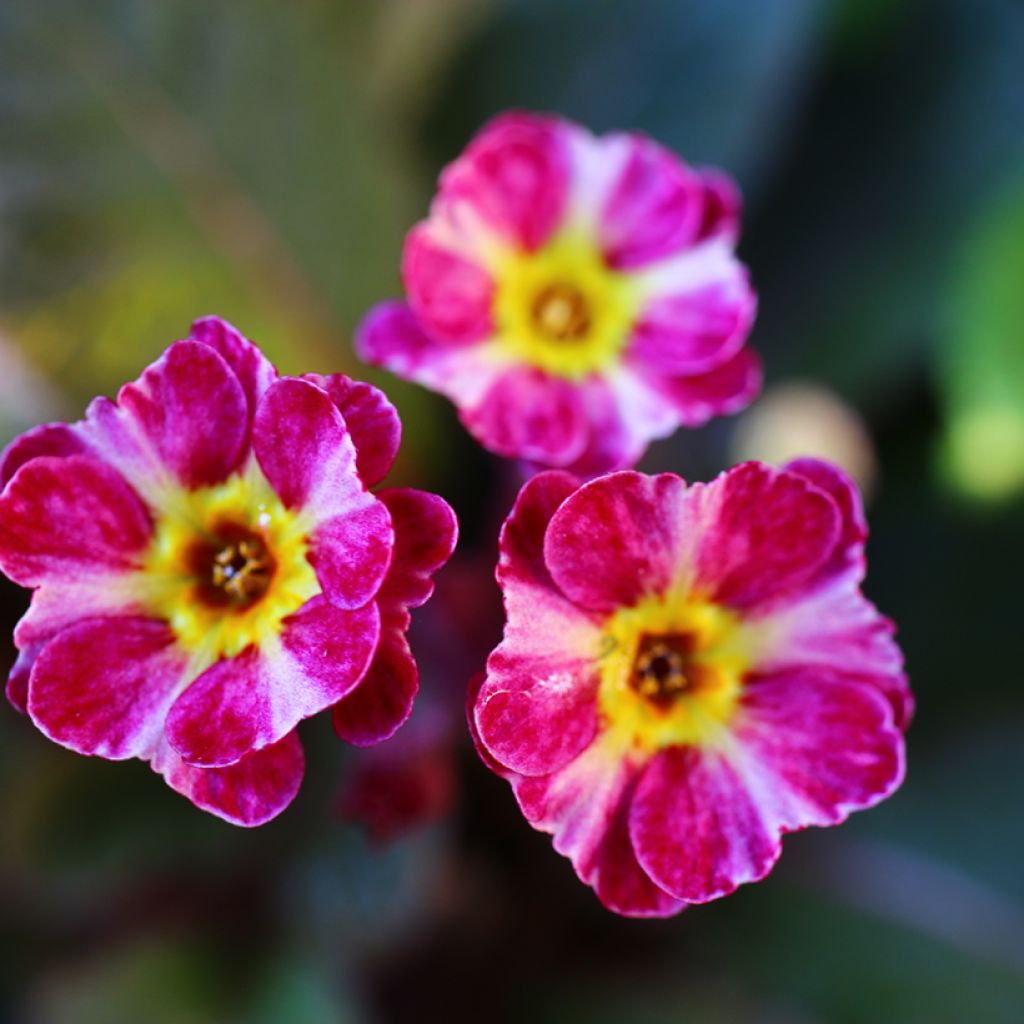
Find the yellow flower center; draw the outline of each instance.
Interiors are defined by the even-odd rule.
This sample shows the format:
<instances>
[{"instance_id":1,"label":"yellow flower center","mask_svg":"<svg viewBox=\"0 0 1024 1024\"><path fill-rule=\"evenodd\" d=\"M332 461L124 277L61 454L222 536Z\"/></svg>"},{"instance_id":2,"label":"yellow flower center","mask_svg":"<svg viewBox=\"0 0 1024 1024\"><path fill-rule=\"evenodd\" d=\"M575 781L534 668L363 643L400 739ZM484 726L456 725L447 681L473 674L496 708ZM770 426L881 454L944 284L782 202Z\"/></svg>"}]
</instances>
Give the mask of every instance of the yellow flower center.
<instances>
[{"instance_id":1,"label":"yellow flower center","mask_svg":"<svg viewBox=\"0 0 1024 1024\"><path fill-rule=\"evenodd\" d=\"M279 635L285 619L321 590L306 556L309 526L301 512L285 509L254 462L245 471L214 487L173 491L163 504L142 573L145 602L152 614L168 620L180 644L193 653L197 672L219 659L234 656L250 646L263 644Z\"/></svg>"},{"instance_id":2,"label":"yellow flower center","mask_svg":"<svg viewBox=\"0 0 1024 1024\"><path fill-rule=\"evenodd\" d=\"M629 277L608 268L595 244L578 231L557 236L538 252L509 250L496 258L492 271L498 284L493 311L500 346L515 360L565 378L580 379L613 363L626 345L640 304L639 289Z\"/></svg>"},{"instance_id":3,"label":"yellow flower center","mask_svg":"<svg viewBox=\"0 0 1024 1024\"><path fill-rule=\"evenodd\" d=\"M606 654L602 660L599 705L607 726L635 747L650 752L672 745L709 745L721 738L738 705L744 676L753 660L748 638L732 610L694 597L648 598L634 607L620 609L607 620L604 633Z\"/></svg>"}]
</instances>

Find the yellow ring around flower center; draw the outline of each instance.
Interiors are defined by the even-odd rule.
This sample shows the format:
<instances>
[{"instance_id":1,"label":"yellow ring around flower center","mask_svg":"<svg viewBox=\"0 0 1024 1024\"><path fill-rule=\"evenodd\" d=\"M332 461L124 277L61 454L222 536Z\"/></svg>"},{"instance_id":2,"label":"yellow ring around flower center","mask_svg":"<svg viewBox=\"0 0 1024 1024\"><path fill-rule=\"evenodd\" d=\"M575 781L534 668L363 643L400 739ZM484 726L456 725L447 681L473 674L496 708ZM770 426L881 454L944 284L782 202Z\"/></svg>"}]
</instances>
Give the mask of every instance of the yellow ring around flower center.
<instances>
[{"instance_id":1,"label":"yellow ring around flower center","mask_svg":"<svg viewBox=\"0 0 1024 1024\"><path fill-rule=\"evenodd\" d=\"M301 514L285 508L254 463L245 471L214 487L173 491L158 516L155 532L141 575L147 610L170 623L180 645L192 652L197 672L222 657L232 657L252 645L259 645L279 635L283 621L321 590L306 556L309 525Z\"/></svg>"},{"instance_id":2,"label":"yellow ring around flower center","mask_svg":"<svg viewBox=\"0 0 1024 1024\"><path fill-rule=\"evenodd\" d=\"M629 739L630 744L649 752L673 745L707 745L715 743L736 711L745 674L752 663L738 618L731 610L700 599L650 598L633 607L620 609L609 618L604 629L606 653L602 659L599 706L608 728Z\"/></svg>"},{"instance_id":3,"label":"yellow ring around flower center","mask_svg":"<svg viewBox=\"0 0 1024 1024\"><path fill-rule=\"evenodd\" d=\"M559 235L536 253L509 250L495 259L492 269L497 286L493 310L499 345L515 360L567 379L578 379L613 364L626 344L640 305L640 290L628 276L609 269L595 243L578 232Z\"/></svg>"}]
</instances>

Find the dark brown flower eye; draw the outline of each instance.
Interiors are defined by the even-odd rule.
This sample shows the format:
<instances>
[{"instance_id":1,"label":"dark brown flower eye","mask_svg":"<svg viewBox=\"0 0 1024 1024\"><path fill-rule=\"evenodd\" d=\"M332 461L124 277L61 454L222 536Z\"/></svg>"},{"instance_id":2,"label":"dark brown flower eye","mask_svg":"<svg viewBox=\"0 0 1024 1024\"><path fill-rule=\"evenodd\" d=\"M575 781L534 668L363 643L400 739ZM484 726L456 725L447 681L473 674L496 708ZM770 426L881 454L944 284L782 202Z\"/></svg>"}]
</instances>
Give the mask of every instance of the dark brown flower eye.
<instances>
[{"instance_id":1,"label":"dark brown flower eye","mask_svg":"<svg viewBox=\"0 0 1024 1024\"><path fill-rule=\"evenodd\" d=\"M190 567L198 582L198 591L201 598L209 604L218 607L247 608L261 599L267 592L275 571L275 562L262 536L247 528L232 524L220 526L214 539L197 543L193 548L190 557Z\"/></svg>"},{"instance_id":2,"label":"dark brown flower eye","mask_svg":"<svg viewBox=\"0 0 1024 1024\"><path fill-rule=\"evenodd\" d=\"M644 634L639 642L630 683L638 693L655 703L669 704L679 695L697 686L698 667L692 663L693 638L688 634L668 634L662 635Z\"/></svg>"},{"instance_id":3,"label":"dark brown flower eye","mask_svg":"<svg viewBox=\"0 0 1024 1024\"><path fill-rule=\"evenodd\" d=\"M534 324L541 333L554 341L573 342L581 339L590 331L591 317L589 306L582 292L572 284L556 283L544 288L535 298L531 311Z\"/></svg>"}]
</instances>

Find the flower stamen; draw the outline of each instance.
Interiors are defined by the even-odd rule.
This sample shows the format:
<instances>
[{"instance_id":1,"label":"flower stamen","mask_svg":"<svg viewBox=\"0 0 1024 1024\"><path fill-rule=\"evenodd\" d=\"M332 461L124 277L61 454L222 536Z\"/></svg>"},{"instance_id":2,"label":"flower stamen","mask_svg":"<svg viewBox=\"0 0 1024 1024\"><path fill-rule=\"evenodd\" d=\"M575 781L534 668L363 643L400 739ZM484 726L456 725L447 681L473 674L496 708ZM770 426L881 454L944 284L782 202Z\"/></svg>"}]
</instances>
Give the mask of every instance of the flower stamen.
<instances>
[{"instance_id":1,"label":"flower stamen","mask_svg":"<svg viewBox=\"0 0 1024 1024\"><path fill-rule=\"evenodd\" d=\"M232 606L246 609L258 601L268 592L276 567L274 559L263 537L241 526L228 525L220 528L214 541L196 543L191 554L192 569L199 583L199 594L205 602L216 607Z\"/></svg>"},{"instance_id":2,"label":"flower stamen","mask_svg":"<svg viewBox=\"0 0 1024 1024\"><path fill-rule=\"evenodd\" d=\"M534 325L541 334L553 341L575 343L587 336L591 326L591 313L585 297L576 286L565 283L556 283L547 286L538 293L533 302L531 313Z\"/></svg>"},{"instance_id":3,"label":"flower stamen","mask_svg":"<svg viewBox=\"0 0 1024 1024\"><path fill-rule=\"evenodd\" d=\"M634 690L653 703L665 706L670 704L680 695L695 688L697 672L691 658L694 645L693 637L688 634L646 635L641 636L630 681Z\"/></svg>"}]
</instances>

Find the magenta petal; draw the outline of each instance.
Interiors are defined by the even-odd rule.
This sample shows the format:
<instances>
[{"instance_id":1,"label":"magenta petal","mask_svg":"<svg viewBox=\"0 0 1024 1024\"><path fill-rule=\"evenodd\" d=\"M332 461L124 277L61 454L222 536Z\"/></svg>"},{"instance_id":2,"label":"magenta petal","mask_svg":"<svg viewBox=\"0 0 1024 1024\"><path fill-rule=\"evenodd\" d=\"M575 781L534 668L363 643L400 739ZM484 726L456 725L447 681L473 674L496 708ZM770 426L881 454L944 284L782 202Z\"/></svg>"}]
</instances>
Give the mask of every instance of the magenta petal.
<instances>
[{"instance_id":1,"label":"magenta petal","mask_svg":"<svg viewBox=\"0 0 1024 1024\"><path fill-rule=\"evenodd\" d=\"M106 457L137 485L166 469L181 483L191 488L217 484L238 469L246 452L251 416L242 384L227 362L211 346L194 341L181 341L171 345L162 357L145 371L138 381L124 386L118 394L116 414L107 403L92 403L87 434Z\"/></svg>"},{"instance_id":2,"label":"magenta petal","mask_svg":"<svg viewBox=\"0 0 1024 1024\"><path fill-rule=\"evenodd\" d=\"M64 423L52 423L37 427L24 433L11 442L0 457L0 489L6 486L20 467L32 459L44 456L61 457L82 454L89 454L90 450L88 446L73 427Z\"/></svg>"},{"instance_id":3,"label":"magenta petal","mask_svg":"<svg viewBox=\"0 0 1024 1024\"><path fill-rule=\"evenodd\" d=\"M569 648L575 654L600 644L602 618L568 600L552 579L544 560L544 542L549 523L561 505L579 487L577 478L560 471L547 471L534 477L524 485L500 533L497 578L503 591L506 614L505 641L520 655L534 653L542 656Z\"/></svg>"},{"instance_id":4,"label":"magenta petal","mask_svg":"<svg viewBox=\"0 0 1024 1024\"><path fill-rule=\"evenodd\" d=\"M377 496L390 513L395 535L394 555L387 575L378 596L383 616L392 608L413 608L423 605L433 592L432 575L446 563L454 551L458 535L458 525L454 512L444 499L430 493L408 488L395 488L380 491ZM402 622L409 622L406 614Z\"/></svg>"},{"instance_id":5,"label":"magenta petal","mask_svg":"<svg viewBox=\"0 0 1024 1024\"><path fill-rule=\"evenodd\" d=\"M113 400L101 395L89 404L84 418L76 427L97 458L106 462L123 475L139 493L158 501L168 482L168 469L161 463L159 454L153 450L144 434L134 429L130 418Z\"/></svg>"},{"instance_id":6,"label":"magenta petal","mask_svg":"<svg viewBox=\"0 0 1024 1024\"><path fill-rule=\"evenodd\" d=\"M303 699L312 709L302 717L332 705L352 691L365 675L379 642L380 634L380 613L375 603L353 611L341 610L321 599L315 598L287 620L281 639L284 654L296 669L300 670L308 696Z\"/></svg>"},{"instance_id":7,"label":"magenta petal","mask_svg":"<svg viewBox=\"0 0 1024 1024\"><path fill-rule=\"evenodd\" d=\"M318 596L287 620L277 648L269 651L250 648L234 658L218 662L200 676L175 702L167 718L167 740L190 765L219 767L230 764L281 739L302 720L338 702L356 686L367 671L378 643L380 624L375 604L353 611L344 611Z\"/></svg>"},{"instance_id":8,"label":"magenta petal","mask_svg":"<svg viewBox=\"0 0 1024 1024\"><path fill-rule=\"evenodd\" d=\"M63 458L45 455L24 464L0 496L0 566L8 577L25 586L34 586L47 582L72 583L91 573L121 571L135 567L148 544L153 529L145 506L124 479L111 467L88 456L74 455Z\"/></svg>"},{"instance_id":9,"label":"magenta petal","mask_svg":"<svg viewBox=\"0 0 1024 1024\"><path fill-rule=\"evenodd\" d=\"M398 452L401 436L401 423L396 410L383 392L369 384L354 380L342 374L325 376L308 374L302 378L315 384L328 394L341 413L355 447L357 468L364 485L368 488L375 486L387 475Z\"/></svg>"},{"instance_id":10,"label":"magenta petal","mask_svg":"<svg viewBox=\"0 0 1024 1024\"><path fill-rule=\"evenodd\" d=\"M677 475L665 473L652 478L629 470L605 476L584 485L563 503L551 520L545 540L545 561L556 583L571 600L584 607L606 612L637 603L645 595L662 593L672 584L681 565L687 524L686 485Z\"/></svg>"},{"instance_id":11,"label":"magenta petal","mask_svg":"<svg viewBox=\"0 0 1024 1024\"><path fill-rule=\"evenodd\" d=\"M419 680L418 669L404 636L410 622L409 608L423 604L433 591L432 574L448 560L455 545L458 530L454 514L443 498L409 488L380 491L379 497L390 511L395 531L395 549L391 567L377 597L381 618L381 639L375 658L366 675L353 692L335 706L333 717L335 729L341 738L358 746L368 746L388 738L408 719L418 690Z\"/></svg>"},{"instance_id":12,"label":"magenta petal","mask_svg":"<svg viewBox=\"0 0 1024 1024\"><path fill-rule=\"evenodd\" d=\"M647 369L637 365L637 361L630 353L630 358L648 388L653 391L674 408L677 421L685 427L698 427L716 416L734 413L748 405L761 388L762 372L759 357L748 348L742 348L727 361L706 372L688 376L670 377L656 376Z\"/></svg>"},{"instance_id":13,"label":"magenta petal","mask_svg":"<svg viewBox=\"0 0 1024 1024\"><path fill-rule=\"evenodd\" d=\"M366 674L353 691L335 705L332 715L333 724L338 737L358 747L372 746L389 738L409 719L419 687L418 668L409 648L403 629L393 622L382 626L381 638L375 657Z\"/></svg>"},{"instance_id":14,"label":"magenta petal","mask_svg":"<svg viewBox=\"0 0 1024 1024\"><path fill-rule=\"evenodd\" d=\"M567 380L551 376L536 368L516 367L498 376L490 389L475 408L462 408L461 415L468 430L487 448L506 457L516 457L554 466L569 464L581 456L588 443L590 426L578 386Z\"/></svg>"},{"instance_id":15,"label":"magenta petal","mask_svg":"<svg viewBox=\"0 0 1024 1024\"><path fill-rule=\"evenodd\" d=\"M69 626L88 618L147 615L144 605L132 584L132 578L118 573L91 572L77 580L53 580L33 590L28 610L15 627L14 636L16 645L20 648L45 642Z\"/></svg>"},{"instance_id":16,"label":"magenta petal","mask_svg":"<svg viewBox=\"0 0 1024 1024\"><path fill-rule=\"evenodd\" d=\"M31 669L39 653L48 642L67 628L87 620L128 617L147 617L146 611L135 598L130 588L123 588L124 576L99 572L91 572L76 580L55 580L36 588L32 593L29 608L15 627L14 640L20 652L7 682L7 695L12 704L21 711L27 711L27 693Z\"/></svg>"},{"instance_id":17,"label":"magenta petal","mask_svg":"<svg viewBox=\"0 0 1024 1024\"><path fill-rule=\"evenodd\" d=\"M823 579L850 572L854 582L859 582L865 574L864 546L868 533L867 523L859 490L851 478L837 466L821 460L812 458L802 458L791 462L782 467L787 471L799 474L832 496L840 512L842 523L840 538L832 558L822 571Z\"/></svg>"},{"instance_id":18,"label":"magenta petal","mask_svg":"<svg viewBox=\"0 0 1024 1024\"><path fill-rule=\"evenodd\" d=\"M360 358L373 365L383 366L402 376L414 376L425 366L456 351L457 347L427 333L416 316L406 303L396 300L389 300L374 307L362 321L356 332L355 346Z\"/></svg>"},{"instance_id":19,"label":"magenta petal","mask_svg":"<svg viewBox=\"0 0 1024 1024\"><path fill-rule=\"evenodd\" d=\"M101 618L146 616L145 610L119 590L117 577L90 573L85 579L73 583L45 585L33 590L29 609L15 627L14 640L20 652L7 680L7 697L14 707L23 712L27 711L28 692L31 670L39 654L50 640L69 627L87 621Z\"/></svg>"},{"instance_id":20,"label":"magenta petal","mask_svg":"<svg viewBox=\"0 0 1024 1024\"><path fill-rule=\"evenodd\" d=\"M653 758L642 775L631 810L629 826L632 844L641 865L655 882L676 897L692 903L705 902L732 892L738 885L765 877L781 853L778 827L766 820L743 779L723 755L709 750L677 747L666 749Z\"/></svg>"},{"instance_id":21,"label":"magenta petal","mask_svg":"<svg viewBox=\"0 0 1024 1024\"><path fill-rule=\"evenodd\" d=\"M626 828L638 768L616 751L606 750L599 740L560 772L537 779L513 775L510 780L523 813L534 827L552 834L555 849L569 858L582 881L594 887L598 896L607 907L621 914L640 917L669 916L683 909L684 904L655 885L642 869L631 847Z\"/></svg>"},{"instance_id":22,"label":"magenta petal","mask_svg":"<svg viewBox=\"0 0 1024 1024\"><path fill-rule=\"evenodd\" d=\"M371 600L380 588L391 562L394 537L390 516L383 502L373 500L371 504L362 505L350 512L321 522L310 538L309 560L326 597L340 608L359 608Z\"/></svg>"},{"instance_id":23,"label":"magenta petal","mask_svg":"<svg viewBox=\"0 0 1024 1024\"><path fill-rule=\"evenodd\" d=\"M738 608L750 608L764 602L795 595L814 577L835 550L842 524L835 500L798 474L780 471L759 463L749 462L731 469L703 489L708 518L697 548L696 585L713 599Z\"/></svg>"},{"instance_id":24,"label":"magenta petal","mask_svg":"<svg viewBox=\"0 0 1024 1024\"><path fill-rule=\"evenodd\" d=\"M730 361L740 350L748 337L756 312L756 299L746 280L746 275L737 264L736 271L728 278L709 283L693 291L660 297L653 301L643 310L630 343L630 355L655 371L670 376L689 376L703 374Z\"/></svg>"},{"instance_id":25,"label":"magenta petal","mask_svg":"<svg viewBox=\"0 0 1024 1024\"><path fill-rule=\"evenodd\" d=\"M721 237L734 244L739 235L742 199L738 188L733 180L726 174L718 170L701 169L699 173L703 190L703 211L697 240L702 241L707 239Z\"/></svg>"},{"instance_id":26,"label":"magenta petal","mask_svg":"<svg viewBox=\"0 0 1024 1024\"><path fill-rule=\"evenodd\" d=\"M188 762L201 767L218 767L233 764L252 752L268 745L287 734L303 716L288 712L283 725L275 726L274 697L286 704L303 697L304 681L300 676L290 688L286 672L275 672L265 664L260 651L252 646L233 658L219 661L196 679L173 705L167 719L167 738L174 750ZM280 677L284 677L282 685L275 686Z\"/></svg>"},{"instance_id":27,"label":"magenta petal","mask_svg":"<svg viewBox=\"0 0 1024 1024\"><path fill-rule=\"evenodd\" d=\"M287 808L297 794L303 777L305 762L303 748L294 730L276 743L247 756L234 764L218 768L200 768L189 765L164 741L151 762L154 770L162 774L170 787L190 800L198 807L239 826L254 827L266 823Z\"/></svg>"},{"instance_id":28,"label":"magenta petal","mask_svg":"<svg viewBox=\"0 0 1024 1024\"><path fill-rule=\"evenodd\" d=\"M543 774L567 763L589 743L597 730L597 668L601 637L599 620L567 600L551 579L543 557L544 536L552 517L577 486L576 478L554 471L537 475L524 486L501 533L498 578L504 592L508 617L503 641L488 660L487 675L475 699L474 729L491 755L508 768L524 774Z\"/></svg>"},{"instance_id":29,"label":"magenta petal","mask_svg":"<svg viewBox=\"0 0 1024 1024\"><path fill-rule=\"evenodd\" d=\"M237 377L246 395L250 421L260 396L277 378L277 370L256 345L247 339L231 324L216 316L207 316L193 322L190 332L190 340L200 342L212 348L221 356Z\"/></svg>"},{"instance_id":30,"label":"magenta petal","mask_svg":"<svg viewBox=\"0 0 1024 1024\"><path fill-rule=\"evenodd\" d=\"M567 762L589 743L597 729L595 659L600 641L599 627L593 619L565 599L552 582L543 560L543 539L549 520L564 499L576 489L577 481L567 474L553 471L540 474L525 484L501 533L498 574L509 616L502 644L490 656L486 680L481 680L471 712L472 730L484 750L505 767L532 774L544 773Z\"/></svg>"},{"instance_id":31,"label":"magenta petal","mask_svg":"<svg viewBox=\"0 0 1024 1024\"><path fill-rule=\"evenodd\" d=\"M330 397L315 384L296 378L283 378L272 385L263 396L257 409L253 430L254 451L264 474L284 504L290 508L309 509L321 520L352 511L372 503L374 499L365 491L357 471L355 449L344 420Z\"/></svg>"},{"instance_id":32,"label":"magenta petal","mask_svg":"<svg viewBox=\"0 0 1024 1024\"><path fill-rule=\"evenodd\" d=\"M479 693L475 710L475 726L481 741L493 757L508 769L522 775L545 775L563 767L591 743L599 727L597 693L600 680L599 666L590 652L581 657L567 653L548 656L517 656L512 644L504 643L495 650L488 661L487 678Z\"/></svg>"},{"instance_id":33,"label":"magenta petal","mask_svg":"<svg viewBox=\"0 0 1024 1024\"><path fill-rule=\"evenodd\" d=\"M480 218L508 240L532 251L543 245L561 221L567 200L569 180L567 139L554 118L513 112L497 117L482 128L461 156L442 173L440 189L441 205L468 203Z\"/></svg>"},{"instance_id":34,"label":"magenta petal","mask_svg":"<svg viewBox=\"0 0 1024 1024\"><path fill-rule=\"evenodd\" d=\"M894 625L846 579L841 578L831 586L815 588L801 600L785 606L765 622L776 638L776 648L763 657L759 670L772 674L807 669L867 682L876 687L891 702L897 726L905 730L913 714L914 702L904 673L902 654L894 638Z\"/></svg>"},{"instance_id":35,"label":"magenta petal","mask_svg":"<svg viewBox=\"0 0 1024 1024\"><path fill-rule=\"evenodd\" d=\"M467 685L465 708L465 714L467 727L476 752L483 763L493 772L500 777L509 781L520 778L499 763L490 753L480 738L475 719L475 708L479 692L486 680L485 672L474 673Z\"/></svg>"},{"instance_id":36,"label":"magenta petal","mask_svg":"<svg viewBox=\"0 0 1024 1024\"><path fill-rule=\"evenodd\" d=\"M137 617L112 617L85 621L66 629L44 646L33 665L29 687L28 711L35 724L52 740L80 753L117 760L135 757L151 757L162 734L165 717L180 687L189 658L177 645L170 627L162 621Z\"/></svg>"},{"instance_id":37,"label":"magenta petal","mask_svg":"<svg viewBox=\"0 0 1024 1024\"><path fill-rule=\"evenodd\" d=\"M361 607L377 592L391 561L393 533L387 508L364 488L356 467L356 452L342 416L329 395L315 384L295 378L284 378L270 387L259 404L253 431L255 453L266 476L285 505L311 513L317 524L310 539L309 560L327 597L341 608Z\"/></svg>"},{"instance_id":38,"label":"magenta petal","mask_svg":"<svg viewBox=\"0 0 1024 1024\"><path fill-rule=\"evenodd\" d=\"M499 582L508 597L521 588L547 590L557 594L557 589L544 561L544 537L551 519L564 501L580 487L580 480L567 472L552 470L535 475L523 486L509 515L502 528L499 542L500 558L497 573ZM521 611L528 611L533 595L525 597Z\"/></svg>"},{"instance_id":39,"label":"magenta petal","mask_svg":"<svg viewBox=\"0 0 1024 1024\"><path fill-rule=\"evenodd\" d=\"M759 799L784 832L812 825L831 825L843 821L851 811L870 807L889 796L902 782L904 767L904 737L894 723L891 706L873 686L812 670L799 670L751 680L744 695L742 716L734 733L747 766L757 781L766 783Z\"/></svg>"},{"instance_id":40,"label":"magenta petal","mask_svg":"<svg viewBox=\"0 0 1024 1024\"><path fill-rule=\"evenodd\" d=\"M635 269L672 255L693 241L700 227L703 211L703 189L700 179L673 153L649 139L634 135L630 140L630 154L604 208L601 224L601 242L608 263L619 270Z\"/></svg>"},{"instance_id":41,"label":"magenta petal","mask_svg":"<svg viewBox=\"0 0 1024 1024\"><path fill-rule=\"evenodd\" d=\"M369 313L357 331L356 347L360 357L372 364L382 366L401 376L414 380L447 396L461 409L472 410L478 407L493 385L507 369L507 363L496 356L489 345L459 344L444 340L428 332L405 303L393 301L380 304Z\"/></svg>"},{"instance_id":42,"label":"magenta petal","mask_svg":"<svg viewBox=\"0 0 1024 1024\"><path fill-rule=\"evenodd\" d=\"M685 909L686 903L672 896L653 882L638 862L629 834L629 813L635 788L634 779L624 792L612 817L602 843L600 864L593 881L596 894L606 908L626 916L644 918L667 917L675 915Z\"/></svg>"},{"instance_id":43,"label":"magenta petal","mask_svg":"<svg viewBox=\"0 0 1024 1024\"><path fill-rule=\"evenodd\" d=\"M566 466L566 470L585 480L604 473L634 466L642 456L649 438L641 425L631 420L620 406L616 395L605 378L595 375L583 383L582 390L590 424L587 446L576 460Z\"/></svg>"},{"instance_id":44,"label":"magenta petal","mask_svg":"<svg viewBox=\"0 0 1024 1024\"><path fill-rule=\"evenodd\" d=\"M11 705L22 714L27 712L29 678L32 668L39 653L42 649L42 643L30 646L18 651L17 658L9 673L6 685L6 695Z\"/></svg>"},{"instance_id":45,"label":"magenta petal","mask_svg":"<svg viewBox=\"0 0 1024 1024\"><path fill-rule=\"evenodd\" d=\"M491 311L495 286L491 277L483 267L439 244L431 234L428 223L422 223L411 230L406 239L402 259L402 276L411 308L429 332L451 342L466 344L481 340L491 334L493 327Z\"/></svg>"},{"instance_id":46,"label":"magenta petal","mask_svg":"<svg viewBox=\"0 0 1024 1024\"><path fill-rule=\"evenodd\" d=\"M782 834L806 827L839 824L851 811L871 806L892 793L903 777L903 744L887 703L872 687L810 673L797 673L749 681L731 746L720 752L673 747L656 756L646 769L636 792L629 828L640 863L656 883L679 898L702 903L733 891L738 885L765 877L779 856Z\"/></svg>"}]
</instances>

